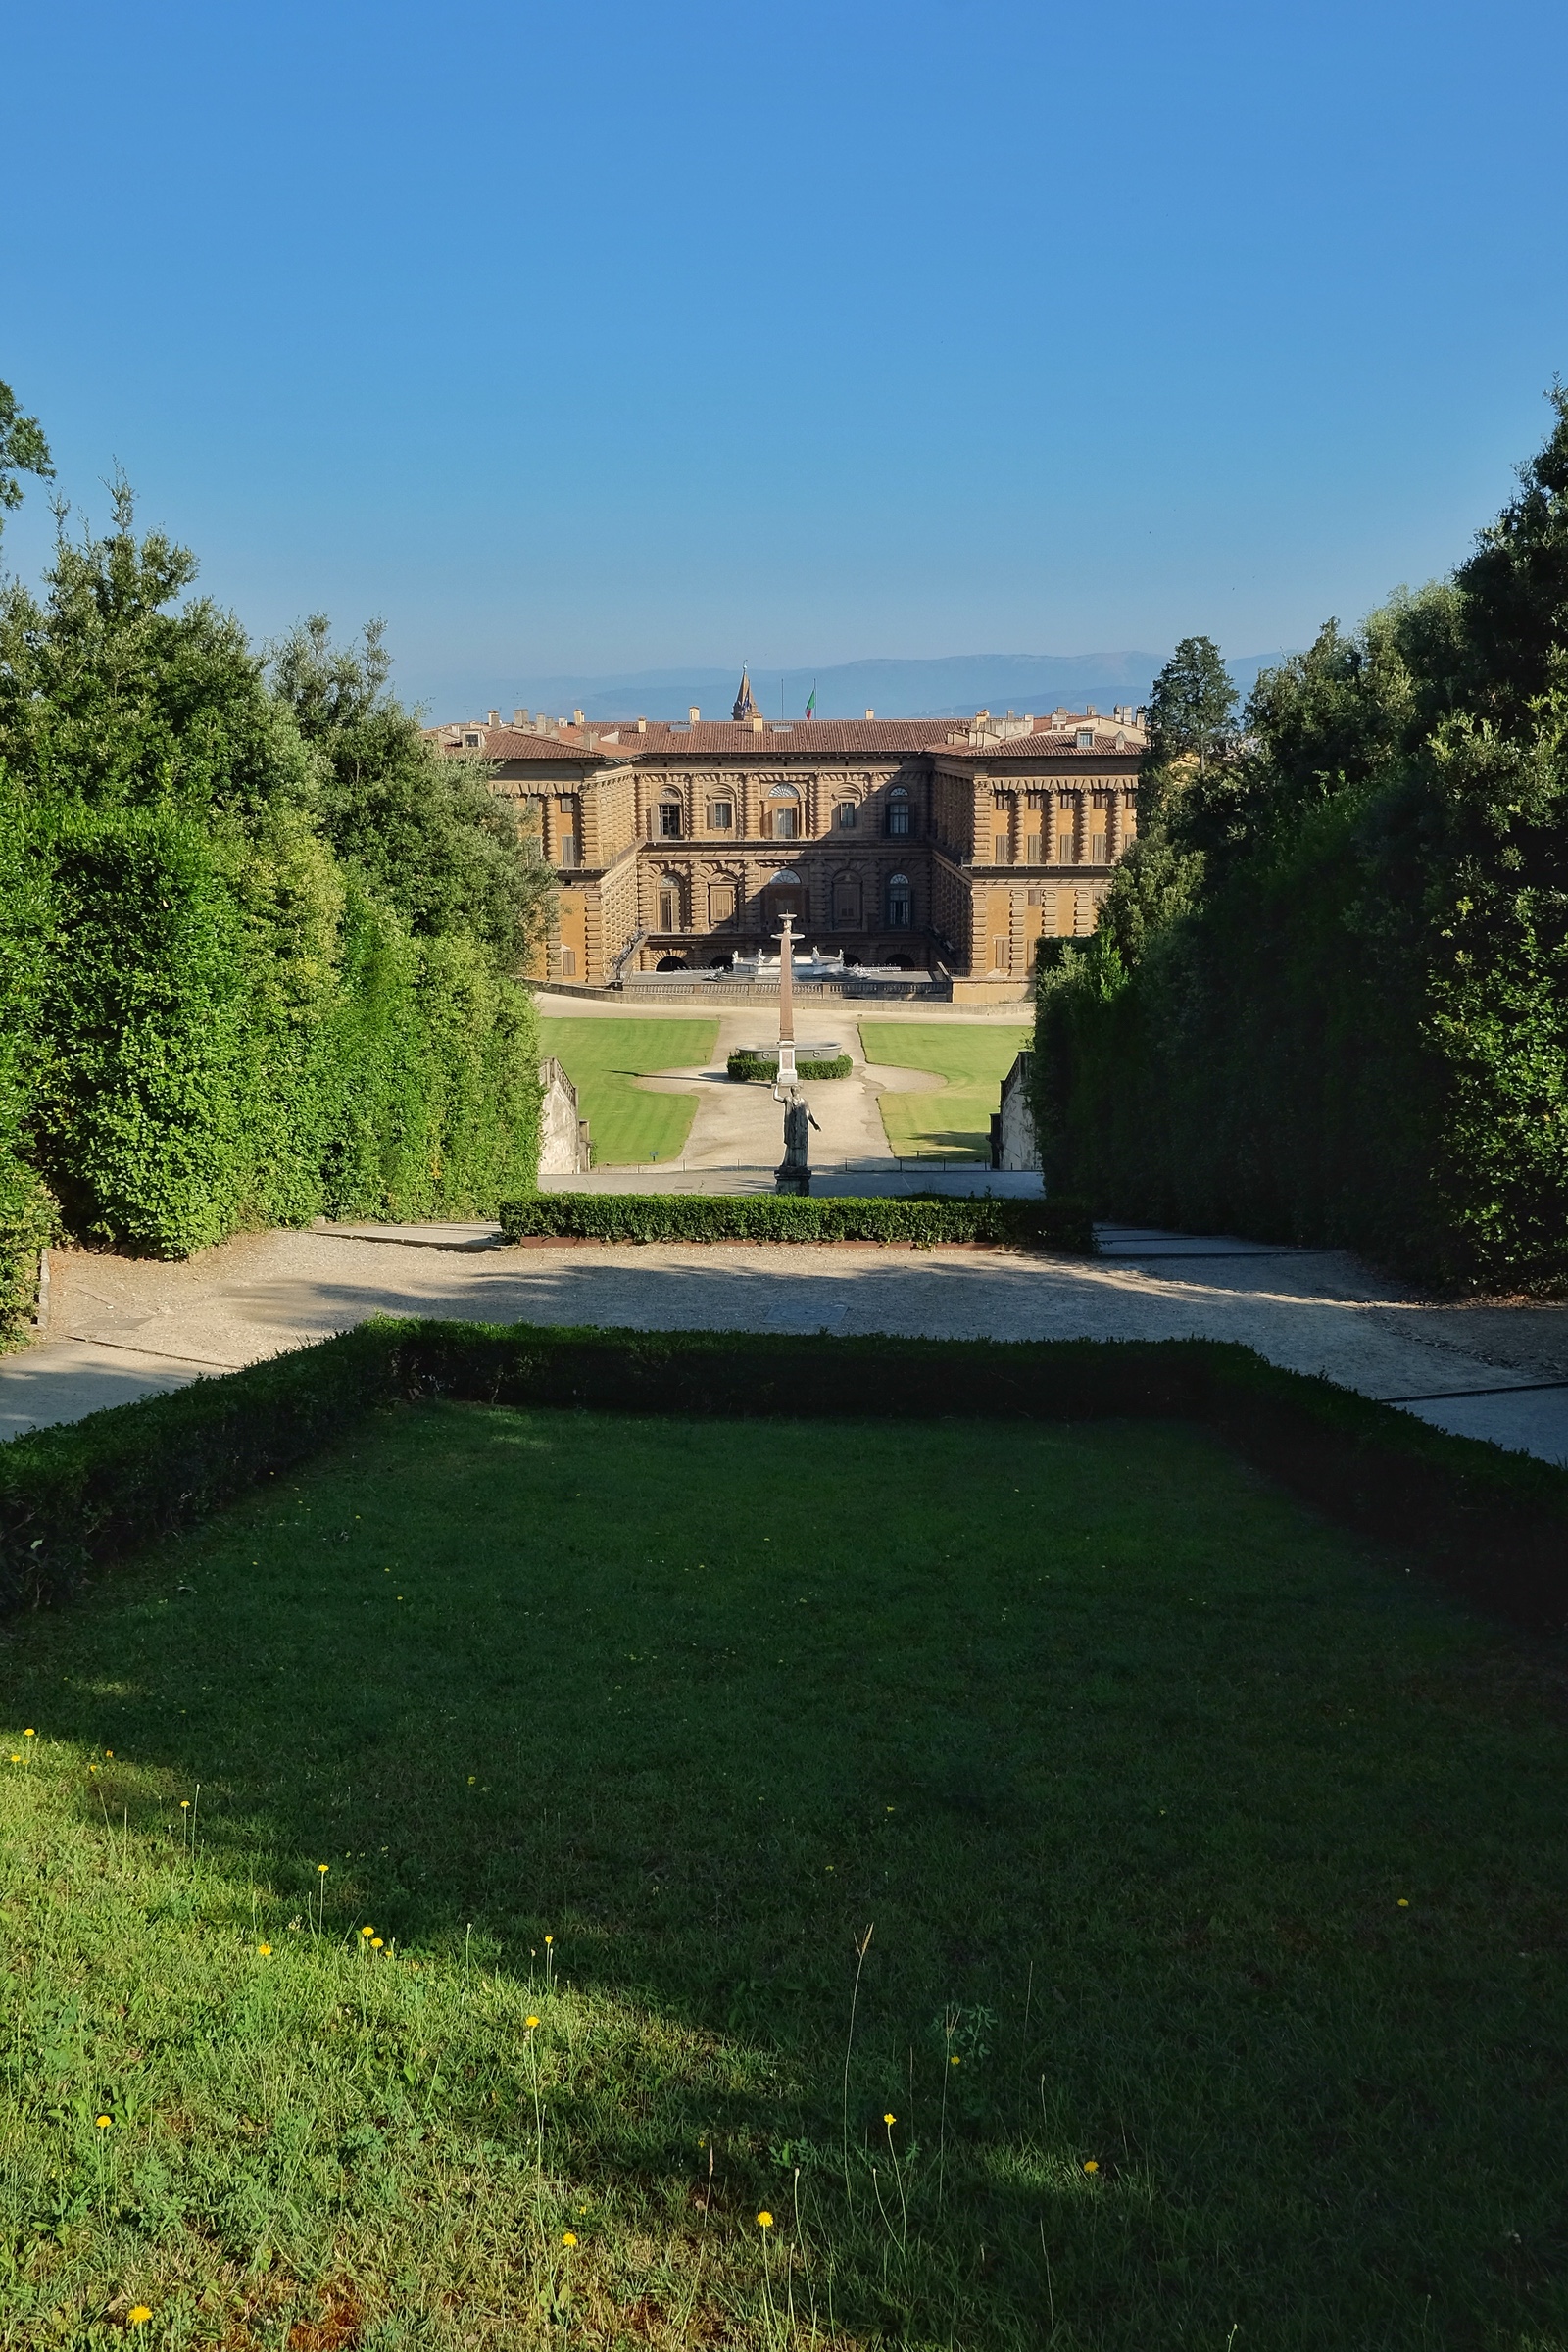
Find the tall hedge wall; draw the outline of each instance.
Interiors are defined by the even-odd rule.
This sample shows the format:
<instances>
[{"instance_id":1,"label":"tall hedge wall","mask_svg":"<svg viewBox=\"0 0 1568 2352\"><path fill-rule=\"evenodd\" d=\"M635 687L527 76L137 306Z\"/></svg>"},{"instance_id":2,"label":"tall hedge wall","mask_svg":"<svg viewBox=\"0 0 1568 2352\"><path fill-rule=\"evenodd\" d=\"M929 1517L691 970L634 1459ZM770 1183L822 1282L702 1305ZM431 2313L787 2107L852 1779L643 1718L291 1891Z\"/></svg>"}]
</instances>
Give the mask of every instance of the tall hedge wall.
<instances>
[{"instance_id":1,"label":"tall hedge wall","mask_svg":"<svg viewBox=\"0 0 1568 2352\"><path fill-rule=\"evenodd\" d=\"M1140 838L1115 876L1093 940L1048 958L1039 978L1034 1089L1048 1184L1086 1195L1098 1214L1354 1249L1436 1287L1558 1293L1568 1287L1568 393L1557 392L1557 425L1511 505L1449 583L1396 600L1348 636L1329 622L1310 651L1262 675L1239 726L1194 720L1216 651L1190 639L1160 677L1141 796Z\"/></svg>"},{"instance_id":2,"label":"tall hedge wall","mask_svg":"<svg viewBox=\"0 0 1568 2352\"><path fill-rule=\"evenodd\" d=\"M488 1215L536 1182L539 1050L531 997L514 975L547 902L548 874L476 777L444 764L384 692L385 667L373 633L363 652L334 652L316 623L278 683L230 618L199 601L175 604L194 566L156 535L138 540L122 498L109 538L61 546L41 603L14 582L0 594L0 1346L14 1344L31 1316L39 1246L55 1233L136 1251L179 1256L241 1230L333 1216ZM323 714L311 662L330 670L336 697Z\"/></svg>"}]
</instances>

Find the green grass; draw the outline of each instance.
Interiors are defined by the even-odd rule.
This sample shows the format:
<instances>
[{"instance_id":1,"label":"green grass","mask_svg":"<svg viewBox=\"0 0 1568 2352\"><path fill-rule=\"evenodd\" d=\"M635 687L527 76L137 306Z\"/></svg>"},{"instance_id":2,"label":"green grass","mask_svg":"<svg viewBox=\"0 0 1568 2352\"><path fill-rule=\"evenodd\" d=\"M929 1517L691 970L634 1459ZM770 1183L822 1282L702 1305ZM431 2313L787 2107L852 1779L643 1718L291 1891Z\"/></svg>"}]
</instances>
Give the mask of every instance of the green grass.
<instances>
[{"instance_id":1,"label":"green grass","mask_svg":"<svg viewBox=\"0 0 1568 2352\"><path fill-rule=\"evenodd\" d=\"M651 1094L632 1084L634 1077L706 1063L714 1052L719 1024L712 1018L631 1019L547 1018L540 1021L542 1052L556 1056L578 1091L580 1112L590 1120L596 1166L674 1159L683 1149L695 1112L696 1095Z\"/></svg>"},{"instance_id":2,"label":"green grass","mask_svg":"<svg viewBox=\"0 0 1568 2352\"><path fill-rule=\"evenodd\" d=\"M946 1081L942 1092L881 1095L880 1107L890 1149L901 1157L986 1158L989 1152L990 1116L998 1107L1001 1080L1032 1037L1031 1028L950 1021L925 1024L862 1020L859 1025L863 1053L869 1061L932 1071Z\"/></svg>"},{"instance_id":3,"label":"green grass","mask_svg":"<svg viewBox=\"0 0 1568 2352\"><path fill-rule=\"evenodd\" d=\"M1175 1425L732 1424L435 1406L377 1414L335 1454L97 1585L75 1608L13 1625L0 1689L0 2345L109 2345L144 2306L143 2344L317 2348L847 2344L1120 2352L1563 2347L1568 2067L1561 1687L1525 1653L1302 1512L1202 1437Z\"/></svg>"}]
</instances>

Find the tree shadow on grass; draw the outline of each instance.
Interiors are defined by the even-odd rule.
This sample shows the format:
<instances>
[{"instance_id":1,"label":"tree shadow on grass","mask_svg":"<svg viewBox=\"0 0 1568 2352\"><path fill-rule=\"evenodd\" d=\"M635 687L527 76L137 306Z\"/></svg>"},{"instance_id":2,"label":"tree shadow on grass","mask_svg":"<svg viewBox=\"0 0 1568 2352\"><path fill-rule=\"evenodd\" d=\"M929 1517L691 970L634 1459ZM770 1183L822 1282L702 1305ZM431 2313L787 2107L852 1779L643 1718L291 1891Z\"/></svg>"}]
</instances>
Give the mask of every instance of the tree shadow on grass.
<instances>
[{"instance_id":1,"label":"tree shadow on grass","mask_svg":"<svg viewBox=\"0 0 1568 2352\"><path fill-rule=\"evenodd\" d=\"M945 1424L692 1423L447 1406L377 1414L328 1456L117 1575L78 1608L21 1630L8 1678L24 1720L114 1757L142 1837L165 1837L199 1781L203 1850L233 1890L262 1886L265 1924L285 1935L327 1882L326 1926L533 1985L558 1977L696 2038L764 2052L768 2065L642 2112L635 2089L597 2144L603 2167L681 2178L705 2128L744 2143L743 2193L781 2197L794 2171L832 2183L849 2145L861 2197L896 2192L890 2165L867 2180L896 2124L926 2221L939 2141L955 2191L935 2229L950 2272L975 2287L974 2247L992 2246L975 2341L1027 2340L1046 2296L1044 2224L1060 2291L1123 2295L1097 2341L1137 2341L1134 2309L1179 2258L1188 2321L1219 2327L1316 2277L1319 2204L1284 2217L1303 2166L1354 2240L1348 2277L1420 2270L1458 2310L1476 2244L1421 2158L1395 2158L1355 2081L1430 2084L1424 2147L1444 2141L1445 2000L1482 2000L1487 1968L1444 1960L1446 1993L1399 1980L1408 2014L1357 2037L1331 2022L1348 1989L1377 2007L1388 1947L1284 1935L1280 1921L1321 1920L1395 1851L1415 1876L1492 1821L1495 1784L1406 1711L1379 1730L1360 1687L1402 1641L1442 1648L1452 1628L1191 1432ZM1280 1740L1280 1681L1309 1658L1340 1660L1367 1718L1355 1763L1294 1724ZM1237 2287L1225 2246L1271 2247L1251 2287ZM843 2071L858 1949L869 1926L847 2091ZM1520 2126L1504 2064L1492 2087L1517 2156ZM1479 2163L1452 2117L1454 2180ZM1335 2147L1314 2166L1309 2134L1329 2117ZM1380 2343L1407 2338L1380 2304Z\"/></svg>"}]
</instances>

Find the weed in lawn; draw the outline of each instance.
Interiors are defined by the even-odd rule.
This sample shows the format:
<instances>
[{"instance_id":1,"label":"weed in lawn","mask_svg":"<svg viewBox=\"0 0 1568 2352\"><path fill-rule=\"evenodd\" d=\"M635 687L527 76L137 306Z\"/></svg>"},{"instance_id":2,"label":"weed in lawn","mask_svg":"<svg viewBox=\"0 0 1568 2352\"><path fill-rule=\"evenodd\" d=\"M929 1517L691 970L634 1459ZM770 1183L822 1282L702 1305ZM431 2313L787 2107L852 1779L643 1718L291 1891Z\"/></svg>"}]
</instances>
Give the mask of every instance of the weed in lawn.
<instances>
[{"instance_id":1,"label":"weed in lawn","mask_svg":"<svg viewBox=\"0 0 1568 2352\"><path fill-rule=\"evenodd\" d=\"M0 1776L0 1913L9 2031L0 2046L0 2344L270 2345L506 2347L553 2342L1034 2346L1274 2348L1563 2345L1563 1732L1547 1681L1524 1656L1302 1514L1200 1437L1159 1425L715 1424L445 1407L379 1415L336 1453L100 1584L76 1609L20 1624L7 1649L4 1714L36 1730L28 1767Z\"/></svg>"}]
</instances>

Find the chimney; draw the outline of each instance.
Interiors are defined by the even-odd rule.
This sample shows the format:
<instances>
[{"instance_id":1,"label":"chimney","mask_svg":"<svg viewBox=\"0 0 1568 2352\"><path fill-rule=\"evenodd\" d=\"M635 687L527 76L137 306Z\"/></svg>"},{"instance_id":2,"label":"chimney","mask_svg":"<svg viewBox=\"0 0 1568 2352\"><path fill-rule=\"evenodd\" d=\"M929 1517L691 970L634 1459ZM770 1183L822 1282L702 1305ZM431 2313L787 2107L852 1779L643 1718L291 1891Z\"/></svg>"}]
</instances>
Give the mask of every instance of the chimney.
<instances>
[{"instance_id":1,"label":"chimney","mask_svg":"<svg viewBox=\"0 0 1568 2352\"><path fill-rule=\"evenodd\" d=\"M751 728L754 735L760 736L764 733L766 722L764 716L760 714L755 714L751 721Z\"/></svg>"},{"instance_id":2,"label":"chimney","mask_svg":"<svg viewBox=\"0 0 1568 2352\"><path fill-rule=\"evenodd\" d=\"M700 721L700 709L696 706L690 706L688 715L689 723L695 725Z\"/></svg>"},{"instance_id":3,"label":"chimney","mask_svg":"<svg viewBox=\"0 0 1568 2352\"><path fill-rule=\"evenodd\" d=\"M864 716L867 721L874 720L875 716L874 710L867 708L864 712Z\"/></svg>"},{"instance_id":4,"label":"chimney","mask_svg":"<svg viewBox=\"0 0 1568 2352\"><path fill-rule=\"evenodd\" d=\"M581 727L584 722L584 711L577 708L572 714L572 722L574 726Z\"/></svg>"},{"instance_id":5,"label":"chimney","mask_svg":"<svg viewBox=\"0 0 1568 2352\"><path fill-rule=\"evenodd\" d=\"M598 740L598 729L594 727L588 727L585 732L586 748L591 751L597 748Z\"/></svg>"},{"instance_id":6,"label":"chimney","mask_svg":"<svg viewBox=\"0 0 1568 2352\"><path fill-rule=\"evenodd\" d=\"M648 722L645 716L639 716L637 722L637 727L639 734L646 734L648 727Z\"/></svg>"},{"instance_id":7,"label":"chimney","mask_svg":"<svg viewBox=\"0 0 1568 2352\"><path fill-rule=\"evenodd\" d=\"M513 724L515 728L522 729L527 727L529 723L529 713L526 708L514 709L513 719Z\"/></svg>"},{"instance_id":8,"label":"chimney","mask_svg":"<svg viewBox=\"0 0 1568 2352\"><path fill-rule=\"evenodd\" d=\"M990 715L989 710L983 708L975 713L975 724L983 726L989 723Z\"/></svg>"},{"instance_id":9,"label":"chimney","mask_svg":"<svg viewBox=\"0 0 1568 2352\"><path fill-rule=\"evenodd\" d=\"M492 709L487 713L487 724L493 728L499 726L499 711Z\"/></svg>"},{"instance_id":10,"label":"chimney","mask_svg":"<svg viewBox=\"0 0 1568 2352\"><path fill-rule=\"evenodd\" d=\"M1085 715L1093 719L1099 715L1095 706L1091 705L1086 707Z\"/></svg>"}]
</instances>

